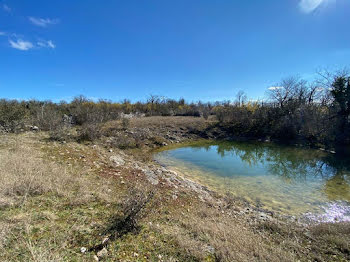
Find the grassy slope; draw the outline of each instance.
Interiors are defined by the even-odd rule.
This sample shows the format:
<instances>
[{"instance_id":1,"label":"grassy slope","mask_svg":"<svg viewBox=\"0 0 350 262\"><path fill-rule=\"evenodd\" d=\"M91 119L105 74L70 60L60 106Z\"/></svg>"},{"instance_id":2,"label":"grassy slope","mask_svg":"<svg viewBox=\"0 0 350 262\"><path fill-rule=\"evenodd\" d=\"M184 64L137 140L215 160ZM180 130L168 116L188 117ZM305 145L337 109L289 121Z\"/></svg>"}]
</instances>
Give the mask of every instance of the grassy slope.
<instances>
[{"instance_id":1,"label":"grassy slope","mask_svg":"<svg viewBox=\"0 0 350 262\"><path fill-rule=\"evenodd\" d=\"M107 237L111 239L106 247L109 252L103 261L293 261L297 260L346 261L350 259L350 230L348 224L322 225L307 229L285 221L256 219L253 214L245 214L239 202L228 197L224 198L219 196L212 201L202 202L195 193L183 187L173 188L164 181L155 186L150 185L140 171L129 165L125 167L115 167L107 160L110 154L104 147L78 144L74 142L64 144L48 142L45 134L34 134L28 133L20 135L2 135L0 141L0 257L2 261L93 261L97 246ZM154 195L136 218L137 224L116 230L115 225L126 217L128 202L134 206L142 198L152 191ZM84 254L80 252L81 246L92 250Z\"/></svg>"}]
</instances>

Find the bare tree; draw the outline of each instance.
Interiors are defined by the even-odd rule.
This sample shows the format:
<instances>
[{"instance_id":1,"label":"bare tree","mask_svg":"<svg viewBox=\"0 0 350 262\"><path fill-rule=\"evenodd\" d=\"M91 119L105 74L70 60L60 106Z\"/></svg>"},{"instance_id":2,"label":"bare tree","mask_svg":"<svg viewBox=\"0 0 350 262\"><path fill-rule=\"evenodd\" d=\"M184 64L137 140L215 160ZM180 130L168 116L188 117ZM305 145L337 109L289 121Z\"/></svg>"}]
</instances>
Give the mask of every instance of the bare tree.
<instances>
[{"instance_id":1,"label":"bare tree","mask_svg":"<svg viewBox=\"0 0 350 262\"><path fill-rule=\"evenodd\" d=\"M274 101L278 103L281 108L283 108L284 107L286 102L295 98L298 98L299 100L304 99L306 94L306 90L305 88L306 82L298 77L293 76L295 77L290 77L283 79L280 83L273 87L269 87L269 97Z\"/></svg>"},{"instance_id":2,"label":"bare tree","mask_svg":"<svg viewBox=\"0 0 350 262\"><path fill-rule=\"evenodd\" d=\"M333 88L333 84L337 79L338 78L347 78L350 74L350 69L345 67L343 68L335 71L331 71L327 69L321 69L317 70L316 74L318 75L317 79L315 80L315 84L319 86L319 88L323 88L323 91L320 98L322 104L326 105L330 105L333 101L333 97L331 93L331 91Z\"/></svg>"},{"instance_id":3,"label":"bare tree","mask_svg":"<svg viewBox=\"0 0 350 262\"><path fill-rule=\"evenodd\" d=\"M246 101L247 97L244 91L240 90L240 92L239 90L236 96L236 100L238 104L238 106L240 106L244 105L244 104Z\"/></svg>"}]
</instances>

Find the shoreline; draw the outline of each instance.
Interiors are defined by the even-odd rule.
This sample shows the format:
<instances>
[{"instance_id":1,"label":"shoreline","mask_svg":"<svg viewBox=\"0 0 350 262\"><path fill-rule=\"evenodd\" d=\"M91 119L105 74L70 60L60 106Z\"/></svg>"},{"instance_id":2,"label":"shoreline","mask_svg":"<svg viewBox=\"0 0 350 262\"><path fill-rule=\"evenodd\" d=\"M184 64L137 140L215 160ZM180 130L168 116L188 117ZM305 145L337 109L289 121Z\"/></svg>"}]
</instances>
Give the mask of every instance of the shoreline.
<instances>
[{"instance_id":1,"label":"shoreline","mask_svg":"<svg viewBox=\"0 0 350 262\"><path fill-rule=\"evenodd\" d=\"M350 213L350 202L345 200L336 200L324 202L323 204L318 206L320 212L312 212L308 211L298 214L288 214L282 211L275 211L267 207L263 208L257 207L252 201L243 198L244 202L248 205L250 209L267 214L277 216L281 218L290 220L291 221L296 221L302 224L307 224L334 223L349 222L350 218L346 213ZM179 148L201 144L205 143L209 145L227 141L234 142L242 142L244 141L230 140L216 140L196 139L194 140L190 140L183 143L168 145L170 146L165 146L152 150L152 155L162 152ZM152 157L154 163L169 170L177 173L182 179L190 181L197 184L213 193L222 197L231 191L221 192L216 188L211 187L206 184L192 178L183 171L176 169L172 169ZM271 143L276 143L274 142L258 141L250 140L248 142ZM315 150L318 149L303 146L303 148ZM285 145L275 144L278 146L295 146L293 145ZM236 197L242 197L236 195ZM321 212L325 210L325 213ZM327 152L325 153L332 154Z\"/></svg>"}]
</instances>

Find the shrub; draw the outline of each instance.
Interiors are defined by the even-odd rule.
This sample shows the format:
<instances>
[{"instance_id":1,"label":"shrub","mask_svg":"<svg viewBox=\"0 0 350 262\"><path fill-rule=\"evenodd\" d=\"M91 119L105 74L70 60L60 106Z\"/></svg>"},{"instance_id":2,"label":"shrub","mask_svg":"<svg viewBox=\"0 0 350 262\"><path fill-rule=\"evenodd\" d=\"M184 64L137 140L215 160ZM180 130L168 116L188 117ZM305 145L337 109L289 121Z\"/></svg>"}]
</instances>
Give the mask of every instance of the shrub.
<instances>
[{"instance_id":1,"label":"shrub","mask_svg":"<svg viewBox=\"0 0 350 262\"><path fill-rule=\"evenodd\" d=\"M1 101L0 99L0 125L4 129L9 132L17 132L21 129L23 129L28 118L28 116L26 110L26 106L24 102L20 102L13 100L6 100L2 99Z\"/></svg>"},{"instance_id":2,"label":"shrub","mask_svg":"<svg viewBox=\"0 0 350 262\"><path fill-rule=\"evenodd\" d=\"M78 140L81 141L93 141L101 137L102 133L100 126L100 125L93 123L87 123L82 125L78 132Z\"/></svg>"},{"instance_id":3,"label":"shrub","mask_svg":"<svg viewBox=\"0 0 350 262\"><path fill-rule=\"evenodd\" d=\"M130 125L130 119L126 118L123 118L122 121L122 127L125 131Z\"/></svg>"}]
</instances>

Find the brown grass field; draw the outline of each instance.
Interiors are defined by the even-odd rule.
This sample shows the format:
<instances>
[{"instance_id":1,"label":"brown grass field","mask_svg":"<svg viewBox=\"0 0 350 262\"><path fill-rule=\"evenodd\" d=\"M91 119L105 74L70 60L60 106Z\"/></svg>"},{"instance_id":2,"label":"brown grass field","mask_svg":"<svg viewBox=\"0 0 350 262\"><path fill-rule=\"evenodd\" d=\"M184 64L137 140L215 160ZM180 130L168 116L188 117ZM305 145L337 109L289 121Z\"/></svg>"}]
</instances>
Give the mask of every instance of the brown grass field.
<instances>
[{"instance_id":1,"label":"brown grass field","mask_svg":"<svg viewBox=\"0 0 350 262\"><path fill-rule=\"evenodd\" d=\"M273 219L269 221L257 219L253 213L243 212L246 208L242 202L229 196L214 195L213 200L204 201L197 197L197 193L182 187L174 188L162 181L156 185L151 185L140 171L133 167L136 155L128 155L116 148L112 153L101 144L80 144L76 142L61 143L49 141L45 133L27 133L15 135L5 134L0 136L0 261L93 261L97 259L104 261L350 261L350 224L325 224L306 227L287 220ZM171 126L185 129L204 124L200 118L173 118L170 123L166 118L156 118L131 120L129 129ZM125 155L126 163L124 167L110 165L108 158L116 152ZM106 254L95 255L104 248ZM81 252L82 248L86 248L86 252ZM109 122L109 127L115 125Z\"/></svg>"}]
</instances>

